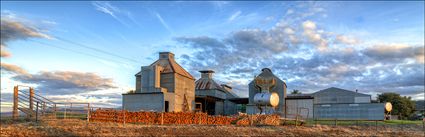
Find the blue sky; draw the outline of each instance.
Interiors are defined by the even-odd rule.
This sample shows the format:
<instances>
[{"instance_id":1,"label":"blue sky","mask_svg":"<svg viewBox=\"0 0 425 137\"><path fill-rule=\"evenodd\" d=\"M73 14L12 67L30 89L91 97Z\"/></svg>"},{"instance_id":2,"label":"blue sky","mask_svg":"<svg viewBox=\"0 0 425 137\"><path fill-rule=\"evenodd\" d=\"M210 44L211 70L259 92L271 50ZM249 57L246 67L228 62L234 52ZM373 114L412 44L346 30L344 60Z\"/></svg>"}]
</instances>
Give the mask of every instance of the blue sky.
<instances>
[{"instance_id":1,"label":"blue sky","mask_svg":"<svg viewBox=\"0 0 425 137\"><path fill-rule=\"evenodd\" d=\"M395 92L417 99L424 99L424 2L256 2L184 2L180 1L150 2L105 2L89 2L85 1L73 2L21 2L1 1L2 34L2 64L1 77L2 111L6 111L10 103L13 85L24 84L36 86L41 93L51 98L63 101L87 101L101 105L110 105L119 106L121 102L121 94L135 87L134 74L140 70L140 66L148 65L156 59L159 51L171 51L176 55L177 61L193 75L198 78L200 69L212 69L216 71L215 79L233 86L236 93L242 96L247 96L247 83L265 67L270 67L276 75L287 82L289 90L297 89L304 93L309 93L333 86L363 92L374 96L383 92Z\"/></svg>"}]
</instances>

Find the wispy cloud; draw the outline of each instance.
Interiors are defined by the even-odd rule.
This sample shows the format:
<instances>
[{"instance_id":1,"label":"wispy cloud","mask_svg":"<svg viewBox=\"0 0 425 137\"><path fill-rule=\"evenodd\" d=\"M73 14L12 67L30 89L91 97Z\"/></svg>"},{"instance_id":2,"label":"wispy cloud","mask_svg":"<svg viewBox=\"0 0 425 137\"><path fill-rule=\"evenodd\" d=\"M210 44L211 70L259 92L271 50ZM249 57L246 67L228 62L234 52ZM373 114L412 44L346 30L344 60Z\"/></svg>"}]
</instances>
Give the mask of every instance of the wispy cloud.
<instances>
[{"instance_id":1,"label":"wispy cloud","mask_svg":"<svg viewBox=\"0 0 425 137\"><path fill-rule=\"evenodd\" d=\"M97 10L103 13L107 14L111 16L116 20L122 24L128 27L130 25L123 20L118 17L118 13L119 14L123 13L123 11L116 7L112 5L108 2L104 2L96 1L91 3L93 4L91 5L95 6L96 10ZM127 13L126 16L131 15Z\"/></svg>"},{"instance_id":2,"label":"wispy cloud","mask_svg":"<svg viewBox=\"0 0 425 137\"><path fill-rule=\"evenodd\" d=\"M164 27L171 33L173 33L172 29L169 27L169 26L164 20L159 13L156 12L154 13L155 15L163 26Z\"/></svg>"},{"instance_id":3,"label":"wispy cloud","mask_svg":"<svg viewBox=\"0 0 425 137\"><path fill-rule=\"evenodd\" d=\"M242 12L240 11L238 11L234 13L228 18L228 21L232 21L238 17L238 15L239 17Z\"/></svg>"}]
</instances>

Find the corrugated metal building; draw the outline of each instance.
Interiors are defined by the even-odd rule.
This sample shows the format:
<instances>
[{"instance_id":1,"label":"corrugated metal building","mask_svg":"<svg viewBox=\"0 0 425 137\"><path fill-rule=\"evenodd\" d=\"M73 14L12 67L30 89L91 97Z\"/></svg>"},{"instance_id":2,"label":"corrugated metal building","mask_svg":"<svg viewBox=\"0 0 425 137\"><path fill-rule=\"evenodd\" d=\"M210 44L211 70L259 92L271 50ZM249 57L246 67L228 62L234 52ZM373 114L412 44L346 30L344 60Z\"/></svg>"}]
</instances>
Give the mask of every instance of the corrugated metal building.
<instances>
[{"instance_id":1,"label":"corrugated metal building","mask_svg":"<svg viewBox=\"0 0 425 137\"><path fill-rule=\"evenodd\" d=\"M287 110L286 117L290 118L294 118L295 115L300 115L304 118L313 118L317 120L336 120L334 119L343 120L383 120L385 114L384 107L384 103L371 103L371 95L360 93L357 92L339 88L332 87L330 88L324 89L311 94L291 94L287 96L286 101L286 108Z\"/></svg>"},{"instance_id":2,"label":"corrugated metal building","mask_svg":"<svg viewBox=\"0 0 425 137\"><path fill-rule=\"evenodd\" d=\"M335 104L315 104L314 107L314 119L321 120L374 120L384 120L385 116L384 103L363 103L341 104L337 104L333 103Z\"/></svg>"},{"instance_id":3,"label":"corrugated metal building","mask_svg":"<svg viewBox=\"0 0 425 137\"><path fill-rule=\"evenodd\" d=\"M234 94L230 86L224 84L220 85L213 80L213 75L214 71L209 70L198 71L201 72L201 78L195 82L196 110L201 112L205 112L211 115L229 115L237 113L237 103L229 99L235 99L240 98L235 94Z\"/></svg>"},{"instance_id":4,"label":"corrugated metal building","mask_svg":"<svg viewBox=\"0 0 425 137\"><path fill-rule=\"evenodd\" d=\"M286 108L286 110L285 117L290 118L294 118L298 115L299 115L303 118L313 118L313 103L314 97L309 94L288 94L285 100Z\"/></svg>"},{"instance_id":5,"label":"corrugated metal building","mask_svg":"<svg viewBox=\"0 0 425 137\"><path fill-rule=\"evenodd\" d=\"M312 95L314 98L314 104L320 104L339 103L370 103L371 101L371 95L364 94L339 88L332 87L322 90L318 91L312 94Z\"/></svg>"},{"instance_id":6,"label":"corrugated metal building","mask_svg":"<svg viewBox=\"0 0 425 137\"><path fill-rule=\"evenodd\" d=\"M314 119L321 120L332 120L336 119L341 120L384 120L385 111L383 103L371 103L371 95L356 92L338 88L332 87L327 89L321 90L312 94L314 98L314 109L313 107L314 115L313 113Z\"/></svg>"},{"instance_id":7,"label":"corrugated metal building","mask_svg":"<svg viewBox=\"0 0 425 137\"><path fill-rule=\"evenodd\" d=\"M191 74L190 74L177 63L174 58L174 54L169 52L159 52L159 59L150 65L141 67L141 71L136 74L136 89L134 93L123 94L123 108L132 111L138 111L142 110L147 111L167 112L172 111L178 112L183 111L193 111L195 106L195 80Z\"/></svg>"}]
</instances>

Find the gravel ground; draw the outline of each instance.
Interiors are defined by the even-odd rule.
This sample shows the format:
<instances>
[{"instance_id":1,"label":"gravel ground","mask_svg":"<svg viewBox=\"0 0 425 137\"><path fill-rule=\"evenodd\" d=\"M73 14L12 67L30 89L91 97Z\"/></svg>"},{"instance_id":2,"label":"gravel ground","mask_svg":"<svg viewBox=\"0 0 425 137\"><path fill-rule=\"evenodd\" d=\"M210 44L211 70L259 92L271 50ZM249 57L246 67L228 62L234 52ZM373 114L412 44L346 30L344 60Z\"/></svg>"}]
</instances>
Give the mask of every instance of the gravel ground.
<instances>
[{"instance_id":1,"label":"gravel ground","mask_svg":"<svg viewBox=\"0 0 425 137\"><path fill-rule=\"evenodd\" d=\"M323 125L311 126L263 126L259 127L241 126L225 126L203 125L144 125L108 123L95 122L87 123L86 121L78 120L57 120L53 121L46 121L37 123L33 122L1 122L1 136L29 136L33 137L38 136L339 136L398 136L396 137L403 136L410 137L419 136L423 137L425 134L422 125L404 125L405 127L401 128L397 125L391 126L381 126L377 128L373 126L344 126L336 127Z\"/></svg>"}]
</instances>

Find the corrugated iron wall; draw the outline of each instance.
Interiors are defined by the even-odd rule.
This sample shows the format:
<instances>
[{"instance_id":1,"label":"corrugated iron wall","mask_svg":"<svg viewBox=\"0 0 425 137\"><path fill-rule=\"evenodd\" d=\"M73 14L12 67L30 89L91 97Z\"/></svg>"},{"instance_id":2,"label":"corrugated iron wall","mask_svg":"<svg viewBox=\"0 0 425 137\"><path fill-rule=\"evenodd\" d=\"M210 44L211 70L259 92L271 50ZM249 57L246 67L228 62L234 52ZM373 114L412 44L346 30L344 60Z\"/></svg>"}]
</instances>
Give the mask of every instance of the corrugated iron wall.
<instances>
[{"instance_id":1,"label":"corrugated iron wall","mask_svg":"<svg viewBox=\"0 0 425 137\"><path fill-rule=\"evenodd\" d=\"M315 104L314 107L314 119L319 120L336 120L334 119L341 120L384 120L385 111L384 108L384 103L360 103L356 104Z\"/></svg>"}]
</instances>

